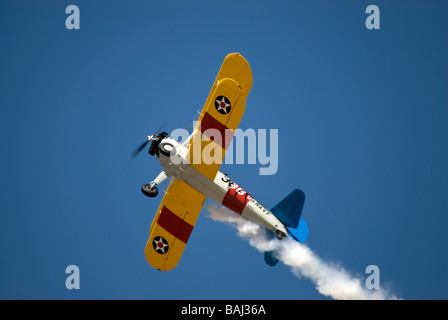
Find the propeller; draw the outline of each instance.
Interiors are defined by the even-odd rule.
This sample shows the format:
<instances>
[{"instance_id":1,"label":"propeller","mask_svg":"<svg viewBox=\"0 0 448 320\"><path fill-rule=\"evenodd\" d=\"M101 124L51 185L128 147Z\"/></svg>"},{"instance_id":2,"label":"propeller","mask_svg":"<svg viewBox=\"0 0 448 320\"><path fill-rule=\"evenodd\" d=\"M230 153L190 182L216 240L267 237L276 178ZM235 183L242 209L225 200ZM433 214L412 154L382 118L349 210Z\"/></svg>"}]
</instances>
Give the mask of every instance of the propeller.
<instances>
[{"instance_id":1,"label":"propeller","mask_svg":"<svg viewBox=\"0 0 448 320\"><path fill-rule=\"evenodd\" d=\"M148 136L148 139L135 149L131 157L131 161L132 160L146 147L148 143L152 141L155 136L156 138L161 131L163 127L166 127L167 123L167 121L163 121L165 122L157 129L156 133L150 136Z\"/></svg>"},{"instance_id":2,"label":"propeller","mask_svg":"<svg viewBox=\"0 0 448 320\"><path fill-rule=\"evenodd\" d=\"M147 145L152 139L152 138L154 135L150 136L148 136L148 139L135 149L132 155L131 159L134 159Z\"/></svg>"}]
</instances>

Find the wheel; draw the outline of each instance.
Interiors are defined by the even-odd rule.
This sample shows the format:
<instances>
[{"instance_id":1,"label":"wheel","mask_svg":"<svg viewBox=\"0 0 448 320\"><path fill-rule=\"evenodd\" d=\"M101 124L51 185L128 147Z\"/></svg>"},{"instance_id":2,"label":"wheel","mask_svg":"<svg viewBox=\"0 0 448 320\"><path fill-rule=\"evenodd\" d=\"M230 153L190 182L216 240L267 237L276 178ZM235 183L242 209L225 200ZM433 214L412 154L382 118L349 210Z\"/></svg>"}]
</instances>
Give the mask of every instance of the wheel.
<instances>
[{"instance_id":1,"label":"wheel","mask_svg":"<svg viewBox=\"0 0 448 320\"><path fill-rule=\"evenodd\" d=\"M284 233L278 230L276 231L277 235L277 239L281 240L282 238L286 236Z\"/></svg>"},{"instance_id":2,"label":"wheel","mask_svg":"<svg viewBox=\"0 0 448 320\"><path fill-rule=\"evenodd\" d=\"M151 185L149 184L144 184L141 188L142 193L147 196L150 197L156 197L158 194L158 190L156 186L151 187Z\"/></svg>"},{"instance_id":3,"label":"wheel","mask_svg":"<svg viewBox=\"0 0 448 320\"><path fill-rule=\"evenodd\" d=\"M161 153L166 156L170 156L173 152L173 155L176 151L175 152L175 148L172 144L168 143L161 143L158 148L159 148L160 153Z\"/></svg>"}]
</instances>

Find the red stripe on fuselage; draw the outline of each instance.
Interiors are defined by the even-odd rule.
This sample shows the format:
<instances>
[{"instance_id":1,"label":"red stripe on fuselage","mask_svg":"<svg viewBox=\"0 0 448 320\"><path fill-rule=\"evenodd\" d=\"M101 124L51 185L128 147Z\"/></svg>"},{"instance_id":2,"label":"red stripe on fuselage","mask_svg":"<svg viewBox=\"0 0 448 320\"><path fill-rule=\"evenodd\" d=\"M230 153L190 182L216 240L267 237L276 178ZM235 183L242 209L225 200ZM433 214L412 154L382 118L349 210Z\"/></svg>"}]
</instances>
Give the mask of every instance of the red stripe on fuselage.
<instances>
[{"instance_id":1,"label":"red stripe on fuselage","mask_svg":"<svg viewBox=\"0 0 448 320\"><path fill-rule=\"evenodd\" d=\"M157 223L167 231L180 240L186 244L194 227L188 223L184 220L183 220L171 211L166 207L164 206L158 219Z\"/></svg>"},{"instance_id":2,"label":"red stripe on fuselage","mask_svg":"<svg viewBox=\"0 0 448 320\"><path fill-rule=\"evenodd\" d=\"M232 140L234 133L231 129L228 129L225 125L221 123L213 117L208 113L206 112L203 117L201 123L201 132L206 134L205 135L214 141L224 149L225 149L226 151ZM216 133L220 135L220 137L215 137ZM214 130L210 130L208 129L216 129ZM207 130L210 131L206 132Z\"/></svg>"},{"instance_id":3,"label":"red stripe on fuselage","mask_svg":"<svg viewBox=\"0 0 448 320\"><path fill-rule=\"evenodd\" d=\"M233 183L233 186L228 190L223 199L222 204L223 205L238 214L242 214L242 212L247 204L252 198L250 195L235 183Z\"/></svg>"}]
</instances>

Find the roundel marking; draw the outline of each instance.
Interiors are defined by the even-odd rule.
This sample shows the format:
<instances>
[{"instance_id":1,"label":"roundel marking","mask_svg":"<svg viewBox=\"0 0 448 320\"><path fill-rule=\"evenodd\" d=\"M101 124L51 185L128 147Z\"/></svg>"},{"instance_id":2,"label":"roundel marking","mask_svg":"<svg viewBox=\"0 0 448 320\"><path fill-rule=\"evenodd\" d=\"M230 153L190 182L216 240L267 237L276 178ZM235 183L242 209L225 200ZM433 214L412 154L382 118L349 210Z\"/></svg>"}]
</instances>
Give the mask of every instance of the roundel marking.
<instances>
[{"instance_id":1,"label":"roundel marking","mask_svg":"<svg viewBox=\"0 0 448 320\"><path fill-rule=\"evenodd\" d=\"M153 241L153 247L156 252L160 254L165 254L168 252L169 248L168 243L165 238L164 238L160 236L156 236Z\"/></svg>"},{"instance_id":2,"label":"roundel marking","mask_svg":"<svg viewBox=\"0 0 448 320\"><path fill-rule=\"evenodd\" d=\"M222 114L227 114L230 112L231 108L231 104L229 100L229 99L224 96L218 96L215 100L215 107L218 112Z\"/></svg>"}]
</instances>

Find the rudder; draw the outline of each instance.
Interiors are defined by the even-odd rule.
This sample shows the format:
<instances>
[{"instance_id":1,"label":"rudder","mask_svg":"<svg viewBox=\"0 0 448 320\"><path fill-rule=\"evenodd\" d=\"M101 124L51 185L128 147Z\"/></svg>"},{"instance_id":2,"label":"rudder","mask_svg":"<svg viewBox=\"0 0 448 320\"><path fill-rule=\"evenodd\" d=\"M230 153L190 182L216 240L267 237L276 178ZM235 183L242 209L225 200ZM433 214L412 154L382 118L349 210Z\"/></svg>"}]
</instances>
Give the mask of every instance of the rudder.
<instances>
[{"instance_id":1,"label":"rudder","mask_svg":"<svg viewBox=\"0 0 448 320\"><path fill-rule=\"evenodd\" d=\"M305 199L305 195L303 191L299 189L295 189L286 197L274 207L271 211L286 227L296 228L298 227L302 211Z\"/></svg>"},{"instance_id":2,"label":"rudder","mask_svg":"<svg viewBox=\"0 0 448 320\"><path fill-rule=\"evenodd\" d=\"M271 211L277 218L282 223L287 227L288 235L295 240L302 243L306 241L309 233L309 229L307 224L301 217L305 199L305 195L303 191L299 189L295 189L286 197L274 207ZM275 266L279 261L275 256L275 251L266 251L264 254L264 261L270 266ZM271 237L275 236L273 232L267 232Z\"/></svg>"}]
</instances>

